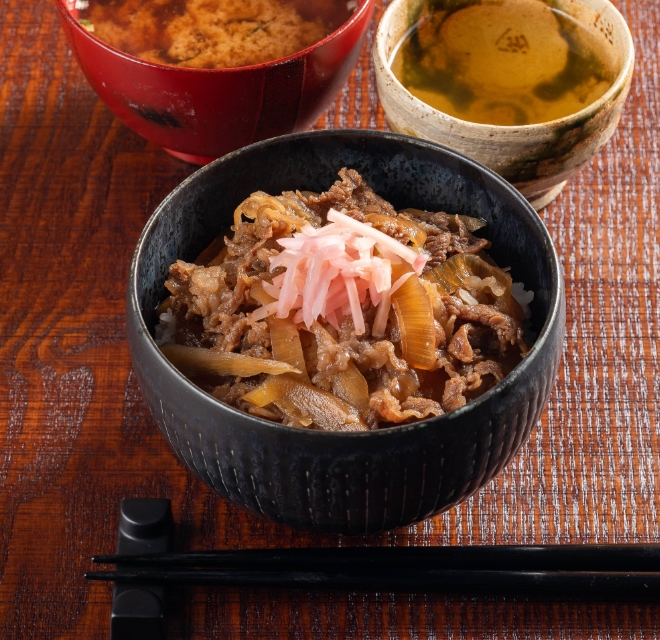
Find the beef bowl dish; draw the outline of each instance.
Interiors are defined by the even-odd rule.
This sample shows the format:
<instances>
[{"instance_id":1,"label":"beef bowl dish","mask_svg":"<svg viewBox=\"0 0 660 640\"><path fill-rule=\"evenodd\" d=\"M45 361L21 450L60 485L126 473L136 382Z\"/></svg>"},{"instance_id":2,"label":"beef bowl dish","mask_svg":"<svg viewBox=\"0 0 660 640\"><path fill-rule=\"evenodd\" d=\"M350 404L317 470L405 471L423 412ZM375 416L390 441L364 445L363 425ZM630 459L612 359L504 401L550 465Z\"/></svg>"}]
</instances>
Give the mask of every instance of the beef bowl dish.
<instances>
[{"instance_id":1,"label":"beef bowl dish","mask_svg":"<svg viewBox=\"0 0 660 640\"><path fill-rule=\"evenodd\" d=\"M311 132L268 140L225 156L191 176L162 203L147 224L136 249L127 294L128 337L136 375L157 424L180 461L219 494L263 518L296 527L335 533L365 533L410 524L444 511L470 496L498 473L525 441L546 403L558 367L565 322L563 283L553 245L539 217L516 190L483 166L437 145L383 132Z\"/></svg>"}]
</instances>

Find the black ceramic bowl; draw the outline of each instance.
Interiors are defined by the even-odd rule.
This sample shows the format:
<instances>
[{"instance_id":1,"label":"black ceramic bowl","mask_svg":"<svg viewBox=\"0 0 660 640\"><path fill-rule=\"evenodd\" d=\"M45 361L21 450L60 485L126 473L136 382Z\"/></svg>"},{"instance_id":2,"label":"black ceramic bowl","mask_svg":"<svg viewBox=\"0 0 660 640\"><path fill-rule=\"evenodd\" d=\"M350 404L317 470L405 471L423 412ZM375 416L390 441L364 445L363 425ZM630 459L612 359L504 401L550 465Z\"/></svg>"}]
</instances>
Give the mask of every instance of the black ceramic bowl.
<instances>
[{"instance_id":1,"label":"black ceramic bowl","mask_svg":"<svg viewBox=\"0 0 660 640\"><path fill-rule=\"evenodd\" d=\"M558 260L550 238L538 215L518 192L490 170L444 147L408 137L379 132L325 131L290 135L258 143L230 154L199 170L169 195L148 222L136 247L127 294L127 323L130 348L137 378L155 419L175 454L191 471L223 497L264 518L295 527L327 532L357 534L407 525L439 513L464 500L489 481L509 462L536 424L550 392L560 360L565 321L564 289ZM404 426L363 433L334 433L288 427L259 419L226 406L188 381L161 354L152 337L156 320L155 307L167 294L163 285L170 264L178 258L190 261L222 230L231 224L235 206L257 189L275 194L294 189L320 191L329 188L344 165L360 172L378 193L398 208L413 207L486 218L485 234L494 244L489 253L501 265L510 265L513 278L535 292L532 321L539 336L527 357L511 374L476 401L446 415Z\"/></svg>"}]
</instances>

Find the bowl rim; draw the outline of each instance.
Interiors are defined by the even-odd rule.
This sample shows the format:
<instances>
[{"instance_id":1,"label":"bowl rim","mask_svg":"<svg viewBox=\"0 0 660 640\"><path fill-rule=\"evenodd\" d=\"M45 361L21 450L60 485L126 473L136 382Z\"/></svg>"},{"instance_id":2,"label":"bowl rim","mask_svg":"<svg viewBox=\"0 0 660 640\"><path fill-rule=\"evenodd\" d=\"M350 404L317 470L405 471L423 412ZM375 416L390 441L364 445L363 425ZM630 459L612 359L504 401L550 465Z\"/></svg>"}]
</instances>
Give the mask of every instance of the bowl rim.
<instances>
[{"instance_id":1,"label":"bowl rim","mask_svg":"<svg viewBox=\"0 0 660 640\"><path fill-rule=\"evenodd\" d=\"M56 0L60 12L73 28L110 53L131 62L155 69L186 73L196 72L205 73L238 73L242 71L256 71L285 64L297 58L304 57L317 48L335 39L374 8L375 0L358 0L358 6L348 19L336 29L321 40L307 47L287 56L273 60L250 65L220 68L206 68L184 67L153 62L145 60L116 48L108 44L83 27L73 16L66 4L66 0Z\"/></svg>"},{"instance_id":2,"label":"bowl rim","mask_svg":"<svg viewBox=\"0 0 660 640\"><path fill-rule=\"evenodd\" d=\"M572 125L590 119L609 102L625 92L625 87L630 85L634 69L635 55L634 41L626 20L616 6L609 0L602 0L622 26L624 39L627 45L628 54L624 60L620 71L609 89L598 99L578 111L556 119L525 125L498 125L473 122L456 117L434 108L412 94L399 80L391 70L390 60L385 56L386 27L398 5L410 0L393 0L386 9L379 22L375 36L372 54L374 64L383 69L389 79L412 100L414 105L447 121L449 125L457 125L472 128L483 133L494 130L510 133L521 131L527 132L541 131L550 127L555 128ZM582 0L575 1L586 6L591 6Z\"/></svg>"},{"instance_id":3,"label":"bowl rim","mask_svg":"<svg viewBox=\"0 0 660 640\"><path fill-rule=\"evenodd\" d=\"M143 340L151 353L182 381L188 390L206 402L210 401L244 419L252 419L259 426L280 429L290 433L306 434L310 437L338 438L393 437L402 433L449 423L491 400L494 396L511 391L520 379L525 377L537 358L543 357L542 351L562 313L564 294L564 284L558 255L548 231L537 212L513 186L487 167L458 152L439 144L405 135L375 130L350 129L346 130L320 130L289 134L254 143L230 153L197 170L170 192L157 207L145 225L137 243L130 266L127 296L128 300L126 314L135 314L137 321L136 339ZM345 137L363 137L384 139L416 145L422 148L440 152L467 163L497 182L527 211L531 222L540 234L551 265L550 276L551 286L548 315L537 339L521 362L502 380L480 397L456 410L409 424L361 432L344 432L302 429L298 427L287 426L254 416L225 404L194 384L169 362L162 354L144 321L137 294L138 289L137 272L143 248L169 202L186 189L191 182L202 179L206 173L242 154L252 152L269 145L300 139L321 139L339 135Z\"/></svg>"}]
</instances>

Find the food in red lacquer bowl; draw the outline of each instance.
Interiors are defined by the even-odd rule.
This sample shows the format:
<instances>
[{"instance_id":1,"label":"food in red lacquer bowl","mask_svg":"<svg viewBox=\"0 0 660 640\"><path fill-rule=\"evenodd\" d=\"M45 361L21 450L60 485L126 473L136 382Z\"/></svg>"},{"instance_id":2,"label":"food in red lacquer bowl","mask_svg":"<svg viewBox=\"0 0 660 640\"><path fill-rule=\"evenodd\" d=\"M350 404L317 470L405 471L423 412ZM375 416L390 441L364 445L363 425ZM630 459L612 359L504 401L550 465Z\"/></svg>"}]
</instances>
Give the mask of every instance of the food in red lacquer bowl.
<instances>
[{"instance_id":1,"label":"food in red lacquer bowl","mask_svg":"<svg viewBox=\"0 0 660 640\"><path fill-rule=\"evenodd\" d=\"M328 106L347 79L356 62L373 13L374 0L351 0L347 2L263 0L235 1L218 4L188 0L153 1L123 0L57 0L58 10L69 44L94 91L129 128L177 157L200 165L256 141L309 128Z\"/></svg>"}]
</instances>

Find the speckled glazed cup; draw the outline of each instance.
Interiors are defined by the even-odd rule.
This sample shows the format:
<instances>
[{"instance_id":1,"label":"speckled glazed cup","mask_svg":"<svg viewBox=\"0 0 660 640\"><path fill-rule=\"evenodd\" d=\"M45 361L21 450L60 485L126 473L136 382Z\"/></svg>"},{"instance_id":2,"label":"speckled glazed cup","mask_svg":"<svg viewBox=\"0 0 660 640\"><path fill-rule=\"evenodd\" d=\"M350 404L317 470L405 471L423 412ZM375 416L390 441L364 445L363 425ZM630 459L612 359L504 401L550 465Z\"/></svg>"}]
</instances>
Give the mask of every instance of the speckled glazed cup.
<instances>
[{"instance_id":1,"label":"speckled glazed cup","mask_svg":"<svg viewBox=\"0 0 660 640\"><path fill-rule=\"evenodd\" d=\"M519 189L537 210L546 206L559 194L568 179L590 160L611 137L618 124L624 102L629 92L634 66L634 51L632 38L625 20L609 0L545 0L551 7L567 14L591 30L616 72L614 84L600 99L574 114L544 123L521 126L501 126L472 123L450 116L424 103L405 89L390 69L391 58L396 47L408 29L414 25L425 0L393 0L379 24L373 50L378 92L390 127L395 131L446 145L488 166Z\"/></svg>"},{"instance_id":2,"label":"speckled glazed cup","mask_svg":"<svg viewBox=\"0 0 660 640\"><path fill-rule=\"evenodd\" d=\"M488 169L450 150L428 142L385 132L320 131L273 138L226 155L191 176L166 198L148 222L136 247L127 292L127 331L135 373L156 422L178 459L218 494L262 518L296 527L332 533L366 533L408 525L453 507L487 484L513 457L537 423L553 385L561 354L565 320L564 288L558 259L547 231L536 212L514 188ZM191 261L220 231L232 223L234 208L251 193L260 189L273 194L294 189L322 191L334 182L341 167L353 167L384 197L399 209L408 206L466 214L487 219L487 227L479 231L493 242L489 254L500 264L510 266L513 277L535 292L531 320L538 337L527 356L506 378L476 400L449 414L407 425L359 433L329 432L284 426L249 415L224 404L191 383L165 360L152 337L156 320L156 305L168 294L163 286L170 264L178 258Z\"/></svg>"}]
</instances>

